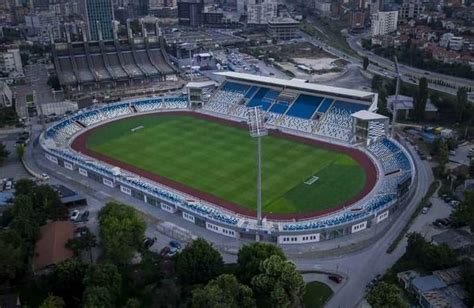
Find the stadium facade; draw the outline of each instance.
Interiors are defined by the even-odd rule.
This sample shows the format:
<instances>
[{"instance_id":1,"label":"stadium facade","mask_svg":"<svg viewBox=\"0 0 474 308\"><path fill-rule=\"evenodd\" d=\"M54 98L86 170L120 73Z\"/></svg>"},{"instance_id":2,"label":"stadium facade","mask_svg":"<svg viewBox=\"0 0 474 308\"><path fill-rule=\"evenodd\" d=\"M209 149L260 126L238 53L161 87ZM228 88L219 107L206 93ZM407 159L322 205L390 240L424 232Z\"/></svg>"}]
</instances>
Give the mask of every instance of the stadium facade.
<instances>
[{"instance_id":1,"label":"stadium facade","mask_svg":"<svg viewBox=\"0 0 474 308\"><path fill-rule=\"evenodd\" d=\"M192 106L187 96L143 98L99 106L80 111L48 128L41 136L40 142L48 160L71 171L115 189L140 201L181 217L186 221L227 237L246 239L257 239L284 244L315 243L370 230L378 225L389 223L408 203L414 191L416 180L416 169L409 152L397 141L389 137L386 117L376 115L377 97L375 93L309 84L300 80L283 80L237 73L219 73L227 79L200 107ZM322 142L359 152L371 160L376 169L375 175L376 183L364 196L355 202L322 214L302 218L290 217L283 219L265 217L262 226L258 224L255 216L239 212L220 204L189 194L185 191L137 173L107 163L105 158L89 156L84 146L87 132L96 127L119 119L151 113L166 112L190 112L238 122L245 121L248 107L260 106L265 112L266 125L272 130Z\"/></svg>"},{"instance_id":2,"label":"stadium facade","mask_svg":"<svg viewBox=\"0 0 474 308\"><path fill-rule=\"evenodd\" d=\"M143 36L139 37L133 36L130 25L127 25L128 33L128 38L119 38L116 31L113 20L109 23L114 38L108 39L102 38L103 33L101 27L101 23L97 23L96 28L99 40L88 40L86 33L83 28L83 41L72 41L68 32L67 35L67 43L53 43L53 59L60 83L66 91L95 89L116 87L122 85L143 85L150 81L177 80L178 70L170 60L166 52L160 30L157 23L153 25L153 31L148 33L146 25L142 23L142 30Z\"/></svg>"}]
</instances>

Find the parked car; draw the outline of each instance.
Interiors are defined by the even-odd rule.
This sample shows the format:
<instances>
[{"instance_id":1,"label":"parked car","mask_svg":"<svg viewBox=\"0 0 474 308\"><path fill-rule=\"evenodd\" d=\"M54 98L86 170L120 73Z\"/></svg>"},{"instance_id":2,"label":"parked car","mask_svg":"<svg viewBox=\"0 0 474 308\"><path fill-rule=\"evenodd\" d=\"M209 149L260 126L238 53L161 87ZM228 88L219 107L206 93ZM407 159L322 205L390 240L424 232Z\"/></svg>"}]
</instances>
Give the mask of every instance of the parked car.
<instances>
[{"instance_id":1,"label":"parked car","mask_svg":"<svg viewBox=\"0 0 474 308\"><path fill-rule=\"evenodd\" d=\"M80 217L80 221L84 221L82 222L88 221L88 218L90 214L88 210L84 211Z\"/></svg>"},{"instance_id":2,"label":"parked car","mask_svg":"<svg viewBox=\"0 0 474 308\"><path fill-rule=\"evenodd\" d=\"M80 216L80 212L78 210L74 210L71 214L70 216L70 220L73 221L77 221Z\"/></svg>"},{"instance_id":3,"label":"parked car","mask_svg":"<svg viewBox=\"0 0 474 308\"><path fill-rule=\"evenodd\" d=\"M176 241L172 240L174 241L170 241L169 244L170 246L179 249L177 250L181 250L182 247L180 243Z\"/></svg>"},{"instance_id":4,"label":"parked car","mask_svg":"<svg viewBox=\"0 0 474 308\"><path fill-rule=\"evenodd\" d=\"M335 275L329 275L328 278L329 279L332 281L337 282L335 283L339 283L342 282L343 278L341 276Z\"/></svg>"},{"instance_id":5,"label":"parked car","mask_svg":"<svg viewBox=\"0 0 474 308\"><path fill-rule=\"evenodd\" d=\"M167 255L171 250L172 249L168 246L166 246L161 250L159 255L162 257L168 256Z\"/></svg>"},{"instance_id":6,"label":"parked car","mask_svg":"<svg viewBox=\"0 0 474 308\"><path fill-rule=\"evenodd\" d=\"M429 210L429 208L428 207L424 207L422 210L422 214L427 214Z\"/></svg>"},{"instance_id":7,"label":"parked car","mask_svg":"<svg viewBox=\"0 0 474 308\"><path fill-rule=\"evenodd\" d=\"M155 236L155 238L146 237L143 242L143 245L145 249L149 249L156 241L157 240Z\"/></svg>"},{"instance_id":8,"label":"parked car","mask_svg":"<svg viewBox=\"0 0 474 308\"><path fill-rule=\"evenodd\" d=\"M45 181L49 179L50 178L48 174L44 173L43 173L40 175L44 178L42 179L45 180Z\"/></svg>"},{"instance_id":9,"label":"parked car","mask_svg":"<svg viewBox=\"0 0 474 308\"><path fill-rule=\"evenodd\" d=\"M175 247L170 247L170 251L168 252L166 256L168 257L172 257L178 253L179 251L179 249Z\"/></svg>"}]
</instances>

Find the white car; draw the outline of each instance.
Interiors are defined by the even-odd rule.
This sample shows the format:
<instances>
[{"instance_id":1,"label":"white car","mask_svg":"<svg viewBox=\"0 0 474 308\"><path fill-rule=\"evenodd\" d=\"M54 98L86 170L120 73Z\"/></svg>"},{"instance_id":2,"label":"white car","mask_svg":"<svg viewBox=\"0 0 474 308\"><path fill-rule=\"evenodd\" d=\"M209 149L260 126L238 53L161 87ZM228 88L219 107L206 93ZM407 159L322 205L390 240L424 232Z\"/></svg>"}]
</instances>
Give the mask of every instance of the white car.
<instances>
[{"instance_id":1,"label":"white car","mask_svg":"<svg viewBox=\"0 0 474 308\"><path fill-rule=\"evenodd\" d=\"M42 179L45 180L45 181L49 179L49 175L45 173L43 173L40 175L44 178Z\"/></svg>"},{"instance_id":2,"label":"white car","mask_svg":"<svg viewBox=\"0 0 474 308\"><path fill-rule=\"evenodd\" d=\"M80 212L78 210L74 210L71 214L70 216L70 220L72 221L76 221L80 216Z\"/></svg>"}]
</instances>

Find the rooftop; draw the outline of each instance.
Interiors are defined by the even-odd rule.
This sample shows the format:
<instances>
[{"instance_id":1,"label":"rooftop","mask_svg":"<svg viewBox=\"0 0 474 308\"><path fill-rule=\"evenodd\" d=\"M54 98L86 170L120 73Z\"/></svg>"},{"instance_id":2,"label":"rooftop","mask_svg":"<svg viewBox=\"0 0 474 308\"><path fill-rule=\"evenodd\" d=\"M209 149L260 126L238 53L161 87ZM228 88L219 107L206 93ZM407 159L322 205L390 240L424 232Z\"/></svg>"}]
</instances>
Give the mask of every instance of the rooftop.
<instances>
[{"instance_id":1,"label":"rooftop","mask_svg":"<svg viewBox=\"0 0 474 308\"><path fill-rule=\"evenodd\" d=\"M396 104L396 109L399 110L411 110L414 108L413 105L413 98L411 97L406 96L402 95L398 95L398 99L396 95L392 95L387 97L387 104L391 110L393 104ZM433 105L429 99L428 98L426 105L425 111L433 112L437 112L438 111L437 107Z\"/></svg>"},{"instance_id":2,"label":"rooftop","mask_svg":"<svg viewBox=\"0 0 474 308\"><path fill-rule=\"evenodd\" d=\"M423 292L446 287L447 285L437 277L433 275L428 276L418 277L417 277L412 280L412 284L415 289L420 293L424 293Z\"/></svg>"},{"instance_id":3,"label":"rooftop","mask_svg":"<svg viewBox=\"0 0 474 308\"><path fill-rule=\"evenodd\" d=\"M465 248L474 246L474 236L468 232L464 230L460 229L451 229L446 231L439 234L433 236L432 239L433 242L438 245L446 244L447 246L453 250L457 250Z\"/></svg>"},{"instance_id":4,"label":"rooftop","mask_svg":"<svg viewBox=\"0 0 474 308\"><path fill-rule=\"evenodd\" d=\"M256 75L233 72L220 72L215 74L229 78L245 82L260 83L285 88L295 88L299 90L306 90L312 92L318 92L321 94L344 96L351 98L373 102L375 97L377 97L376 93L364 91L349 89L310 83L296 79L289 80L277 78Z\"/></svg>"},{"instance_id":5,"label":"rooftop","mask_svg":"<svg viewBox=\"0 0 474 308\"><path fill-rule=\"evenodd\" d=\"M55 221L57 222L52 222L40 227L40 237L35 246L35 251L33 263L34 270L37 271L70 258L73 256L73 252L65 247L65 246L69 239L73 238L74 232L74 224L69 221Z\"/></svg>"}]
</instances>

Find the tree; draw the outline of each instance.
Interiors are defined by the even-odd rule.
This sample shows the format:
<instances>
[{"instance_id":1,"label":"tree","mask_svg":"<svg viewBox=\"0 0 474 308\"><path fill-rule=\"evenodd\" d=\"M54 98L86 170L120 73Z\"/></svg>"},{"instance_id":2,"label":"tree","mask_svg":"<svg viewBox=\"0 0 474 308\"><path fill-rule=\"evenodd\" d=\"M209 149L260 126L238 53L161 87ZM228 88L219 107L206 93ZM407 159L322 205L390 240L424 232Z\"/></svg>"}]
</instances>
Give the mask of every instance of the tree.
<instances>
[{"instance_id":1,"label":"tree","mask_svg":"<svg viewBox=\"0 0 474 308\"><path fill-rule=\"evenodd\" d=\"M51 186L47 185L41 185L33 187L33 203L38 210L43 213L43 214L46 219L57 220L67 220L69 213L68 209L63 205L57 192Z\"/></svg>"},{"instance_id":2,"label":"tree","mask_svg":"<svg viewBox=\"0 0 474 308\"><path fill-rule=\"evenodd\" d=\"M262 262L260 270L262 273L252 278L251 284L257 296L257 305L265 307L298 307L302 305L302 301L305 291L305 284L302 276L296 269L295 265L277 255L272 255L269 258Z\"/></svg>"},{"instance_id":3,"label":"tree","mask_svg":"<svg viewBox=\"0 0 474 308\"><path fill-rule=\"evenodd\" d=\"M109 307L112 307L112 299L110 294L106 287L98 287L94 286L96 287L91 287L86 289L84 293L83 300L83 307L86 308Z\"/></svg>"},{"instance_id":4,"label":"tree","mask_svg":"<svg viewBox=\"0 0 474 308\"><path fill-rule=\"evenodd\" d=\"M464 287L468 294L469 300L470 301L469 306L472 306L474 303L474 263L472 260L466 259L468 260L465 260L462 266L462 275L463 283Z\"/></svg>"},{"instance_id":5,"label":"tree","mask_svg":"<svg viewBox=\"0 0 474 308\"><path fill-rule=\"evenodd\" d=\"M274 245L260 242L256 242L251 244L243 246L238 252L237 265L238 265L237 269L236 274L239 279L239 281L245 284L250 285L252 278L257 275L261 273L260 268L260 264L269 257L273 255L277 255L283 259L286 259L282 250L278 247Z\"/></svg>"},{"instance_id":6,"label":"tree","mask_svg":"<svg viewBox=\"0 0 474 308\"><path fill-rule=\"evenodd\" d=\"M25 149L24 145L22 144L20 144L16 147L16 151L19 158L22 159L24 155Z\"/></svg>"},{"instance_id":7,"label":"tree","mask_svg":"<svg viewBox=\"0 0 474 308\"><path fill-rule=\"evenodd\" d=\"M380 75L375 74L372 79L372 82L371 86L373 91L378 92L383 88L383 77L379 76Z\"/></svg>"},{"instance_id":8,"label":"tree","mask_svg":"<svg viewBox=\"0 0 474 308\"><path fill-rule=\"evenodd\" d=\"M25 250L23 246L23 241L19 234L14 230L6 230L0 232L0 281L5 282L13 280L19 277L26 269Z\"/></svg>"},{"instance_id":9,"label":"tree","mask_svg":"<svg viewBox=\"0 0 474 308\"><path fill-rule=\"evenodd\" d=\"M457 263L456 254L445 245L441 245L437 246L427 242L419 233L412 233L409 237L406 252L403 258L410 262L410 266L423 268L430 271L448 268L456 265Z\"/></svg>"},{"instance_id":10,"label":"tree","mask_svg":"<svg viewBox=\"0 0 474 308\"><path fill-rule=\"evenodd\" d=\"M377 284L367 297L367 300L371 306L375 308L390 307L405 307L400 297L400 290L396 285L390 284L382 281Z\"/></svg>"},{"instance_id":11,"label":"tree","mask_svg":"<svg viewBox=\"0 0 474 308\"><path fill-rule=\"evenodd\" d=\"M102 287L107 289L109 293L110 297L112 301L116 300L120 295L121 288L122 282L122 278L116 266L112 264L104 263L90 267L86 274L84 278L84 285L86 288L97 287Z\"/></svg>"},{"instance_id":12,"label":"tree","mask_svg":"<svg viewBox=\"0 0 474 308\"><path fill-rule=\"evenodd\" d=\"M456 209L453 214L453 216L455 223L462 224L467 224L470 228L471 232L474 232L474 192L470 192L466 191L464 194L464 200Z\"/></svg>"},{"instance_id":13,"label":"tree","mask_svg":"<svg viewBox=\"0 0 474 308\"><path fill-rule=\"evenodd\" d=\"M129 262L135 252L142 247L146 225L144 221L138 216L132 207L122 204L110 202L99 211L99 218L101 245L103 249L104 257L108 260L115 264L125 264Z\"/></svg>"},{"instance_id":14,"label":"tree","mask_svg":"<svg viewBox=\"0 0 474 308\"><path fill-rule=\"evenodd\" d=\"M433 142L432 149L433 152L435 157L441 167L442 165L443 169L445 165L449 160L449 150L447 144L443 139L439 138Z\"/></svg>"},{"instance_id":15,"label":"tree","mask_svg":"<svg viewBox=\"0 0 474 308\"><path fill-rule=\"evenodd\" d=\"M248 286L240 284L234 276L229 274L224 274L211 281L203 288L196 288L192 293L192 306L196 308L210 308L227 307L231 308L248 307L256 307L255 301L252 290Z\"/></svg>"},{"instance_id":16,"label":"tree","mask_svg":"<svg viewBox=\"0 0 474 308\"><path fill-rule=\"evenodd\" d=\"M416 95L413 100L414 102L414 114L415 118L417 121L421 121L424 119L424 115L426 107L428 96L428 82L426 78L422 77L419 81L418 89Z\"/></svg>"},{"instance_id":17,"label":"tree","mask_svg":"<svg viewBox=\"0 0 474 308\"><path fill-rule=\"evenodd\" d=\"M369 61L368 57L364 56L363 59L363 70L367 70L367 69L369 65Z\"/></svg>"},{"instance_id":18,"label":"tree","mask_svg":"<svg viewBox=\"0 0 474 308\"><path fill-rule=\"evenodd\" d=\"M75 237L71 239L67 242L66 247L74 251L75 255L79 255L83 251L88 251L90 259L90 261L91 265L93 261L92 258L92 248L96 247L97 245L97 239L95 235L91 233L89 229L85 226L85 230L82 232L80 237Z\"/></svg>"},{"instance_id":19,"label":"tree","mask_svg":"<svg viewBox=\"0 0 474 308\"><path fill-rule=\"evenodd\" d=\"M32 180L26 179L19 179L15 184L15 197L19 196L20 195L28 195L32 194L33 190L36 185Z\"/></svg>"},{"instance_id":20,"label":"tree","mask_svg":"<svg viewBox=\"0 0 474 308\"><path fill-rule=\"evenodd\" d=\"M55 90L60 90L61 87L60 84L58 77L56 74L53 74L48 77L47 84L49 86Z\"/></svg>"},{"instance_id":21,"label":"tree","mask_svg":"<svg viewBox=\"0 0 474 308\"><path fill-rule=\"evenodd\" d=\"M212 279L216 277L221 273L223 265L223 261L220 253L209 244L206 240L199 238L186 247L177 257L175 265L177 275L181 282L189 285L198 284L207 284Z\"/></svg>"},{"instance_id":22,"label":"tree","mask_svg":"<svg viewBox=\"0 0 474 308\"><path fill-rule=\"evenodd\" d=\"M89 265L77 259L70 259L65 261L58 263L54 266L53 271L51 276L51 280L53 284L52 288L55 294L61 296L67 303L72 302L76 299L81 297L84 291L84 278L88 270Z\"/></svg>"},{"instance_id":23,"label":"tree","mask_svg":"<svg viewBox=\"0 0 474 308\"><path fill-rule=\"evenodd\" d=\"M38 237L39 233L39 224L37 220L37 214L33 208L33 204L31 198L24 195L22 195L15 198L13 208L12 206L12 211L14 219L11 224L12 229L16 230L23 240L27 242L32 246L36 241Z\"/></svg>"},{"instance_id":24,"label":"tree","mask_svg":"<svg viewBox=\"0 0 474 308\"><path fill-rule=\"evenodd\" d=\"M456 97L456 103L455 107L456 113L456 117L458 122L463 122L463 120L467 118L467 111L469 107L469 104L467 98L467 89L463 87L462 87L458 89Z\"/></svg>"},{"instance_id":25,"label":"tree","mask_svg":"<svg viewBox=\"0 0 474 308\"><path fill-rule=\"evenodd\" d=\"M0 166L8 156L9 155L9 151L6 150L6 146L2 143L0 143Z\"/></svg>"},{"instance_id":26,"label":"tree","mask_svg":"<svg viewBox=\"0 0 474 308\"><path fill-rule=\"evenodd\" d=\"M65 306L65 302L64 301L61 297L50 295L49 295L42 303L39 307L40 308L61 308Z\"/></svg>"}]
</instances>

